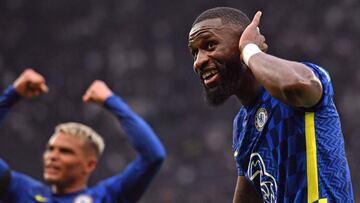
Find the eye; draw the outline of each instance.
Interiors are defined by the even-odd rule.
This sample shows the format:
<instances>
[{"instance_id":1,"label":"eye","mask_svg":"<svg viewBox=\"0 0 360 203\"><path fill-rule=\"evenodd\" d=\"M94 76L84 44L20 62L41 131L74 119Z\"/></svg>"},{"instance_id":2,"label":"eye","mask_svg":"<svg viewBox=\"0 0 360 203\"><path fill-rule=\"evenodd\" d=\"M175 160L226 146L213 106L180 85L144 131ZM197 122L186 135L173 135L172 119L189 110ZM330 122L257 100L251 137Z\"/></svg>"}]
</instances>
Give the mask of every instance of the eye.
<instances>
[{"instance_id":1,"label":"eye","mask_svg":"<svg viewBox=\"0 0 360 203\"><path fill-rule=\"evenodd\" d=\"M191 56L192 54L193 58L196 58L198 53L198 50L196 49L192 49L191 52Z\"/></svg>"},{"instance_id":2,"label":"eye","mask_svg":"<svg viewBox=\"0 0 360 203\"><path fill-rule=\"evenodd\" d=\"M69 155L74 154L76 153L71 149L69 148L60 148L60 152L63 154Z\"/></svg>"},{"instance_id":3,"label":"eye","mask_svg":"<svg viewBox=\"0 0 360 203\"><path fill-rule=\"evenodd\" d=\"M216 44L215 42L209 41L206 46L207 50L211 50L214 49L214 48Z\"/></svg>"},{"instance_id":4,"label":"eye","mask_svg":"<svg viewBox=\"0 0 360 203\"><path fill-rule=\"evenodd\" d=\"M46 146L45 152L49 152L53 151L54 147L52 146Z\"/></svg>"}]
</instances>

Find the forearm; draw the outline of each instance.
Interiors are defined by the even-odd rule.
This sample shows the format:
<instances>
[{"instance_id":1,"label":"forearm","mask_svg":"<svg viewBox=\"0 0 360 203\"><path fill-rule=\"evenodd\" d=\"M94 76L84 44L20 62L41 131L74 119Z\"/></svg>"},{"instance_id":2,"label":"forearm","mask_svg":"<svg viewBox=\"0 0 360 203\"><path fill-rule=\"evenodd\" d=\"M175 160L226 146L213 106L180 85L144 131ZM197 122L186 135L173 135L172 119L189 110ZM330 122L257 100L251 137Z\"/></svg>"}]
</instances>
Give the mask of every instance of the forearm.
<instances>
[{"instance_id":1,"label":"forearm","mask_svg":"<svg viewBox=\"0 0 360 203\"><path fill-rule=\"evenodd\" d=\"M9 86L0 97L0 124L1 124L9 110L10 110L11 106L13 106L20 98L20 97L16 92L13 87L14 86Z\"/></svg>"},{"instance_id":2,"label":"forearm","mask_svg":"<svg viewBox=\"0 0 360 203\"><path fill-rule=\"evenodd\" d=\"M129 108L118 96L110 96L105 102L105 107L113 113L119 120L124 130L128 137L129 142L138 153L139 156L127 166L125 170L121 173L120 177L113 177L109 182L109 187L116 191L115 193L121 194L122 198L126 199L130 202L136 202L144 192L160 168L165 157L165 150L157 137L149 125Z\"/></svg>"},{"instance_id":3,"label":"forearm","mask_svg":"<svg viewBox=\"0 0 360 203\"><path fill-rule=\"evenodd\" d=\"M238 176L237 182L234 195L233 202L234 203L261 203L262 201L260 195L256 192L254 188L248 181L244 176Z\"/></svg>"},{"instance_id":4,"label":"forearm","mask_svg":"<svg viewBox=\"0 0 360 203\"><path fill-rule=\"evenodd\" d=\"M252 56L249 62L249 67L254 75L258 82L266 88L272 96L287 104L299 107L309 107L315 105L320 100L322 91L321 83L316 77L314 73L302 63L285 60L262 52Z\"/></svg>"},{"instance_id":5,"label":"forearm","mask_svg":"<svg viewBox=\"0 0 360 203\"><path fill-rule=\"evenodd\" d=\"M136 114L117 96L111 96L106 100L105 104L106 108L110 110L119 120L124 130L128 137L129 142L133 147L139 154L141 158L150 161L154 161L163 160L165 156L165 150L160 141L157 137L154 132L148 124L140 117Z\"/></svg>"}]
</instances>

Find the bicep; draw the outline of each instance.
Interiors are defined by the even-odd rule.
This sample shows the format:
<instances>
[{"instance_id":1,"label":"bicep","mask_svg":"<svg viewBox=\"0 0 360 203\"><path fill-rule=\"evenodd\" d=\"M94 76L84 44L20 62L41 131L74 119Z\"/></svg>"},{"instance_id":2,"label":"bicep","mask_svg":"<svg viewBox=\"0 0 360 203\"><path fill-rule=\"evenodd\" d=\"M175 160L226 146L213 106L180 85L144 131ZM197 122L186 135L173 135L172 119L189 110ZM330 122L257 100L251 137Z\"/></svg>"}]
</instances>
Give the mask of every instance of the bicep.
<instances>
[{"instance_id":1,"label":"bicep","mask_svg":"<svg viewBox=\"0 0 360 203\"><path fill-rule=\"evenodd\" d=\"M320 101L322 94L322 84L311 69L302 63L279 58L268 54L262 53L264 54L257 54L253 56L250 65L252 71L259 83L264 86L266 90L270 93L270 95L283 102L289 105L297 107L312 107Z\"/></svg>"},{"instance_id":2,"label":"bicep","mask_svg":"<svg viewBox=\"0 0 360 203\"><path fill-rule=\"evenodd\" d=\"M261 203L262 201L259 194L257 193L255 189L247 179L243 176L238 176L236 185L235 192L233 200L233 203Z\"/></svg>"},{"instance_id":3,"label":"bicep","mask_svg":"<svg viewBox=\"0 0 360 203\"><path fill-rule=\"evenodd\" d=\"M286 99L293 105L298 107L302 107L309 108L314 106L321 100L323 91L322 83L312 70L305 65L300 63L297 65L302 67L303 71L299 71L299 78L297 82L293 85L287 87L289 88L285 88L284 94L286 95Z\"/></svg>"}]
</instances>

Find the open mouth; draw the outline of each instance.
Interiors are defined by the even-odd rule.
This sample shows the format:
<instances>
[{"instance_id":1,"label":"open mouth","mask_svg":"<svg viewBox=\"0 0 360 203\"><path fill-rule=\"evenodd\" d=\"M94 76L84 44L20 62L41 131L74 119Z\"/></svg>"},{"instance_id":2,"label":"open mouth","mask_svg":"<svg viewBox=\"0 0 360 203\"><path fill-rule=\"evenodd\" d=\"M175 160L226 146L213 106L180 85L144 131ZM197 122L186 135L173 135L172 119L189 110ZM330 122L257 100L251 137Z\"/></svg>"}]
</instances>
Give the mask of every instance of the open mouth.
<instances>
[{"instance_id":1,"label":"open mouth","mask_svg":"<svg viewBox=\"0 0 360 203\"><path fill-rule=\"evenodd\" d=\"M52 165L48 165L46 166L45 167L45 172L51 174L55 174L59 172L60 171L60 167Z\"/></svg>"},{"instance_id":2,"label":"open mouth","mask_svg":"<svg viewBox=\"0 0 360 203\"><path fill-rule=\"evenodd\" d=\"M218 70L214 68L210 68L212 69L205 70L202 74L201 72L201 77L204 82L204 84L208 87L213 87L217 83L220 78L220 75Z\"/></svg>"}]
</instances>

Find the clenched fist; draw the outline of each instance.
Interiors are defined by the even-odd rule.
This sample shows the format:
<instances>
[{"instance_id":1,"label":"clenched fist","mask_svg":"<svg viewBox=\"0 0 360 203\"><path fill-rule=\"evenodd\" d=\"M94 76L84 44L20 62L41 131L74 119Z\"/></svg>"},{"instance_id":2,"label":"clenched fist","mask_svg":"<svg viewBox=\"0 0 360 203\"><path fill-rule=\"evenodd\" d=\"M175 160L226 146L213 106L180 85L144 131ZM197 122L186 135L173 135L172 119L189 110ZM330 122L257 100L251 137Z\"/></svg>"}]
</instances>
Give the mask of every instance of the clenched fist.
<instances>
[{"instance_id":1,"label":"clenched fist","mask_svg":"<svg viewBox=\"0 0 360 203\"><path fill-rule=\"evenodd\" d=\"M17 78L13 84L14 87L16 92L23 97L28 98L30 98L35 97L48 92L48 88L46 84L46 82L43 76L32 69L26 69L26 70L22 72L20 76Z\"/></svg>"},{"instance_id":2,"label":"clenched fist","mask_svg":"<svg viewBox=\"0 0 360 203\"><path fill-rule=\"evenodd\" d=\"M107 85L103 81L99 80L95 80L90 86L85 93L82 98L84 102L94 102L102 105L108 97L112 96L113 94L113 93Z\"/></svg>"}]
</instances>

